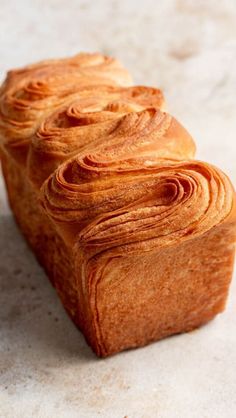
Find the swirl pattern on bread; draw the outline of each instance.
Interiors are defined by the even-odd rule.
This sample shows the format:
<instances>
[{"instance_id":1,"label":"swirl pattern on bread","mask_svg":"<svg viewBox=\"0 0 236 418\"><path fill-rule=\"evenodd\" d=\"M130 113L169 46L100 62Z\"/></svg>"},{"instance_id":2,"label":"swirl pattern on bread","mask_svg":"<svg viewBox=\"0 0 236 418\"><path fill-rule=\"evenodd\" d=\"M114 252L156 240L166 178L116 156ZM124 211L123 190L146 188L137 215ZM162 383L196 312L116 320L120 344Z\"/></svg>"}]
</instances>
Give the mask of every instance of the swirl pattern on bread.
<instances>
[{"instance_id":1,"label":"swirl pattern on bread","mask_svg":"<svg viewBox=\"0 0 236 418\"><path fill-rule=\"evenodd\" d=\"M131 78L128 72L121 65L117 60L100 54L79 54L74 57L66 59L43 61L37 64L31 65L19 70L13 70L8 73L7 77L0 90L0 134L5 147L20 163L25 164L30 140L42 120L55 109L72 100L78 92L90 86L107 85L127 86L131 84Z\"/></svg>"},{"instance_id":2,"label":"swirl pattern on bread","mask_svg":"<svg viewBox=\"0 0 236 418\"><path fill-rule=\"evenodd\" d=\"M164 107L164 99L160 90L141 86L126 88L121 88L106 86L100 86L96 88L86 89L80 92L77 96L77 100L62 108L60 108L43 121L36 133L32 138L30 146L28 161L28 170L30 178L36 185L41 186L42 182L49 176L58 165L75 154L84 150L92 146L93 148L104 142L104 137L108 136L108 140L115 136L119 126L120 133L124 124L124 120L123 116L127 114L133 114L126 123L126 129L131 129L136 117L134 112L143 110L148 106L153 106L157 109ZM148 118L153 120L153 130L158 124L157 110L153 110L152 115ZM40 170L34 169L38 166L42 167ZM43 168L41 162L44 161Z\"/></svg>"}]
</instances>

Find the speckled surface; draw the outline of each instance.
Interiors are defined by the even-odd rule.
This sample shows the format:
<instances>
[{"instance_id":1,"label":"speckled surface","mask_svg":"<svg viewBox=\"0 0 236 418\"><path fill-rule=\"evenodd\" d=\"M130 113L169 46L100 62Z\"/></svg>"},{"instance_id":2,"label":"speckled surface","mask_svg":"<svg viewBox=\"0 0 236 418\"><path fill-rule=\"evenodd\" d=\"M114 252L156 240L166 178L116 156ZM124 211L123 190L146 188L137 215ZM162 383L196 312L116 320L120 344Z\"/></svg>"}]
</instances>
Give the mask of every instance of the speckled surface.
<instances>
[{"instance_id":1,"label":"speckled surface","mask_svg":"<svg viewBox=\"0 0 236 418\"><path fill-rule=\"evenodd\" d=\"M170 338L145 348L126 352L104 360L96 359L81 335L67 317L53 289L22 238L13 220L6 202L4 187L0 182L0 418L157 418L234 418L236 414L236 279L233 283L227 310L207 326L188 334ZM153 84L162 87L168 100L169 110L187 126L198 144L198 157L216 164L226 171L236 185L236 98L236 0L213 1L193 0L147 0L143 2L119 0L76 1L54 0L37 1L25 0L20 1L0 0L0 31L1 47L0 78L10 68L43 58L69 55L81 50L97 50L118 56L133 73L137 83Z\"/></svg>"}]
</instances>

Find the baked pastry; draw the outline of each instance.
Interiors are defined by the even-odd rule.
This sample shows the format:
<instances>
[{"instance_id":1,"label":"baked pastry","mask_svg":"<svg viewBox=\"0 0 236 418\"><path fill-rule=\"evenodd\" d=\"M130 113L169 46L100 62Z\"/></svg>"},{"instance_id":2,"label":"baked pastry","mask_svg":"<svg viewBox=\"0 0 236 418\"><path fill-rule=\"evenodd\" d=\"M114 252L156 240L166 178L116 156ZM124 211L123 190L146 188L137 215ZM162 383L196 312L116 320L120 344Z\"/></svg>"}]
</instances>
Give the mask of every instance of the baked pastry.
<instances>
[{"instance_id":1,"label":"baked pastry","mask_svg":"<svg viewBox=\"0 0 236 418\"><path fill-rule=\"evenodd\" d=\"M0 106L3 117L0 123L2 166L11 207L21 229L56 289L67 311L98 356L106 356L131 347L138 347L170 335L191 330L207 322L224 309L232 274L236 233L236 210L235 193L227 176L218 169L206 163L194 160L195 145L191 137L178 121L163 111L164 101L161 90L145 87L122 87L115 85L116 78L97 76L102 82L94 83L94 76L85 66L82 78L76 77L74 92L63 94L63 100L48 93L46 108L41 102L34 108L34 102L28 90L28 107L24 109L23 123L30 127L28 131L21 128L21 122L15 109L15 100L11 107L7 99L12 91L16 91L21 71L12 74L1 90ZM41 82L48 81L48 74L60 71L63 61L55 61L53 71L49 62L44 69ZM34 83L36 65L27 70L27 83ZM11 125L17 126L15 138Z\"/></svg>"}]
</instances>

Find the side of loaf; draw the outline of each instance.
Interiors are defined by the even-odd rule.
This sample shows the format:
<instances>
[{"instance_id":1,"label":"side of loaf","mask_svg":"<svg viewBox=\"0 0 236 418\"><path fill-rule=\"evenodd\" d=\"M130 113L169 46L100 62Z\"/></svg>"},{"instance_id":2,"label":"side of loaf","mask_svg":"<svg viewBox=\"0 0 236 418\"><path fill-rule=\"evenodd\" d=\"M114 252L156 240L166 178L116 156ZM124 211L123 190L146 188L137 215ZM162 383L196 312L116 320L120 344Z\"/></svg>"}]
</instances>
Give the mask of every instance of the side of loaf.
<instances>
[{"instance_id":1,"label":"side of loaf","mask_svg":"<svg viewBox=\"0 0 236 418\"><path fill-rule=\"evenodd\" d=\"M0 156L10 205L21 230L47 274L69 315L83 333L88 343L97 355L104 357L128 348L142 346L170 335L189 331L207 322L224 310L232 275L236 236L236 208L235 193L227 176L214 166L194 159L195 145L190 135L178 121L166 112L163 94L158 88L131 85L131 77L117 60L98 54L79 54L73 58L45 61L17 70L10 71L0 90Z\"/></svg>"}]
</instances>

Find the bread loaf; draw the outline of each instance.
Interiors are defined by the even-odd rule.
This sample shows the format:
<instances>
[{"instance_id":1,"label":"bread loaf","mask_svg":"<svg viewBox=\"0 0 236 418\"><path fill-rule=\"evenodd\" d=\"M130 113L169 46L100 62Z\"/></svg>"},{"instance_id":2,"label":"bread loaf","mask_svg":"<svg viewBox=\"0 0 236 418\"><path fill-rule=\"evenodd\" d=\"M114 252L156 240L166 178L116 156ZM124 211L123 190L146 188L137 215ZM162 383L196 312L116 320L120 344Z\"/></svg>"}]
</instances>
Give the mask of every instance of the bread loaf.
<instances>
[{"instance_id":1,"label":"bread loaf","mask_svg":"<svg viewBox=\"0 0 236 418\"><path fill-rule=\"evenodd\" d=\"M212 165L194 159L195 145L190 135L178 121L166 112L163 94L159 89L141 86L131 86L131 76L116 60L97 54L80 54L72 58L47 61L9 72L0 90L0 139L2 166L11 208L19 226L56 289L65 308L96 354L103 357L131 347L139 347L173 334L189 331L207 322L224 309L232 274L236 235L236 214L235 193L227 176Z\"/></svg>"}]
</instances>

